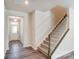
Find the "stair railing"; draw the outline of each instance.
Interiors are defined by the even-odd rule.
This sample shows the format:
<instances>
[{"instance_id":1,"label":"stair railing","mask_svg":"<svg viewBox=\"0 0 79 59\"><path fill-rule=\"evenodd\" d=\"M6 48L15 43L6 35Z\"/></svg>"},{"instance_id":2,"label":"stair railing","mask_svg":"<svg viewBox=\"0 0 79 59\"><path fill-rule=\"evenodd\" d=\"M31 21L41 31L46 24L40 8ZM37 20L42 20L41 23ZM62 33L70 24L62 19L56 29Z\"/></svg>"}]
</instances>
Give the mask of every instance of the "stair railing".
<instances>
[{"instance_id":1,"label":"stair railing","mask_svg":"<svg viewBox=\"0 0 79 59\"><path fill-rule=\"evenodd\" d=\"M48 59L51 59L51 55L54 53L59 44L55 47L55 49L51 52L51 35L53 31L59 26L59 24L61 24L63 20L64 21L65 19L67 20L66 17L67 17L67 14L65 14L65 16L62 18L62 20L56 25L56 27L54 28L54 30L51 31L51 33L48 35L49 43L48 45L50 46L48 47ZM69 29L66 32L61 39L63 39L66 34L68 32ZM68 22L69 23L69 22ZM69 24L68 25L69 25ZM61 42L61 41L60 41Z\"/></svg>"}]
</instances>

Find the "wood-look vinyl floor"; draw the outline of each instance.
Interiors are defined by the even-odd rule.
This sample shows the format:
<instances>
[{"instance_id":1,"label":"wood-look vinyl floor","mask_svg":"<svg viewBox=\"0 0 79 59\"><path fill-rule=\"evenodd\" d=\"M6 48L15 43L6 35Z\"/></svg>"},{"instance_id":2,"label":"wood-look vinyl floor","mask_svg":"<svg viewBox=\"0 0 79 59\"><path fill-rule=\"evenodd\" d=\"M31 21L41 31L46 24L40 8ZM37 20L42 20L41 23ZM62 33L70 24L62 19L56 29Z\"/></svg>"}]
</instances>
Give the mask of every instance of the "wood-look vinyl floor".
<instances>
[{"instance_id":1,"label":"wood-look vinyl floor","mask_svg":"<svg viewBox=\"0 0 79 59\"><path fill-rule=\"evenodd\" d=\"M24 48L23 47L22 43L21 42L17 40L18 41L10 41L9 46L9 50L6 52L5 59L47 59L47 57L38 51L36 51L30 47Z\"/></svg>"}]
</instances>

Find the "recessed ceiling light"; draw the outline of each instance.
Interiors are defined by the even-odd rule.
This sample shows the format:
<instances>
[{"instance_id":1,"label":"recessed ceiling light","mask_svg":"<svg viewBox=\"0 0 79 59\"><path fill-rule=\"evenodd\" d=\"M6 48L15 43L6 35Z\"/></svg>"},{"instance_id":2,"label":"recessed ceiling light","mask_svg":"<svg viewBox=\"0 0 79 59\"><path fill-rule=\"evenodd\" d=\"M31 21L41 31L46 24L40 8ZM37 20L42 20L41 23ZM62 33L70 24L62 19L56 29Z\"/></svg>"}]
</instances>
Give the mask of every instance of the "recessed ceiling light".
<instances>
[{"instance_id":1,"label":"recessed ceiling light","mask_svg":"<svg viewBox=\"0 0 79 59\"><path fill-rule=\"evenodd\" d=\"M28 2L30 1L26 0L25 3L27 5L30 3Z\"/></svg>"}]
</instances>

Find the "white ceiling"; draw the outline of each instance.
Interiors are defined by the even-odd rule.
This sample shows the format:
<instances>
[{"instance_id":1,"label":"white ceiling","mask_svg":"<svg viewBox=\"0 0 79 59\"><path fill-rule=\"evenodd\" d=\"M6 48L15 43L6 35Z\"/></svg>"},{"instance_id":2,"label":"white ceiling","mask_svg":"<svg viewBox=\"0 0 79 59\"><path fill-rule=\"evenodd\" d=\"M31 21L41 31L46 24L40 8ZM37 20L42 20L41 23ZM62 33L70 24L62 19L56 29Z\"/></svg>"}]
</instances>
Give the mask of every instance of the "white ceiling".
<instances>
[{"instance_id":1,"label":"white ceiling","mask_svg":"<svg viewBox=\"0 0 79 59\"><path fill-rule=\"evenodd\" d=\"M27 12L31 12L38 9L38 10L42 10L43 11L48 10L52 8L57 5L59 5L67 7L73 7L73 0L27 0L29 1L29 5L25 5L25 0L4 0L5 2L4 1L5 5L6 10L7 9L20 11Z\"/></svg>"}]
</instances>

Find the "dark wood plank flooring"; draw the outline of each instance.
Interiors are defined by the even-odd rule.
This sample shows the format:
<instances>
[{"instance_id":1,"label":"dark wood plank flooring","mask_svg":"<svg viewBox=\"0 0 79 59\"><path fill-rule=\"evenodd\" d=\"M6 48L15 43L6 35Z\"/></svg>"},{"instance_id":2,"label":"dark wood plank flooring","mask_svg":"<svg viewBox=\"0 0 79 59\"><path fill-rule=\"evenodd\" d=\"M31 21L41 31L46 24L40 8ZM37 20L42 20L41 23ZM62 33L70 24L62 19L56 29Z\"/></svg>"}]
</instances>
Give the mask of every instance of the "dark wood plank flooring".
<instances>
[{"instance_id":1,"label":"dark wood plank flooring","mask_svg":"<svg viewBox=\"0 0 79 59\"><path fill-rule=\"evenodd\" d=\"M20 41L16 40L17 41L10 41L9 46L9 50L6 52L5 59L47 59L47 57L38 51L37 51L30 47L24 48L23 47L22 43Z\"/></svg>"}]
</instances>

